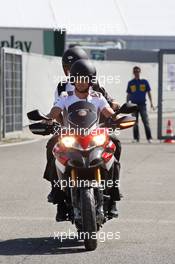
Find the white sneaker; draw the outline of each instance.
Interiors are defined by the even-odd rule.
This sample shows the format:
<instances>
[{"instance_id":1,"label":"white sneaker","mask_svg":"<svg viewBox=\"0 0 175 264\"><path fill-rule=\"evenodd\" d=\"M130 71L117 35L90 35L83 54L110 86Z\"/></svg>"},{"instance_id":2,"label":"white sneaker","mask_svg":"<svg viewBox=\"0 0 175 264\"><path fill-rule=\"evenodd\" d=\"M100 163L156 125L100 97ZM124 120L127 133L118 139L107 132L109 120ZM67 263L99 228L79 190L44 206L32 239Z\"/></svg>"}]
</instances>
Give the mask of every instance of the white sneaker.
<instances>
[{"instance_id":1,"label":"white sneaker","mask_svg":"<svg viewBox=\"0 0 175 264\"><path fill-rule=\"evenodd\" d=\"M139 143L139 140L134 139L133 141L132 139L132 143Z\"/></svg>"},{"instance_id":2,"label":"white sneaker","mask_svg":"<svg viewBox=\"0 0 175 264\"><path fill-rule=\"evenodd\" d=\"M153 141L154 140L150 139L149 138L148 143L152 144L150 143L153 143Z\"/></svg>"}]
</instances>

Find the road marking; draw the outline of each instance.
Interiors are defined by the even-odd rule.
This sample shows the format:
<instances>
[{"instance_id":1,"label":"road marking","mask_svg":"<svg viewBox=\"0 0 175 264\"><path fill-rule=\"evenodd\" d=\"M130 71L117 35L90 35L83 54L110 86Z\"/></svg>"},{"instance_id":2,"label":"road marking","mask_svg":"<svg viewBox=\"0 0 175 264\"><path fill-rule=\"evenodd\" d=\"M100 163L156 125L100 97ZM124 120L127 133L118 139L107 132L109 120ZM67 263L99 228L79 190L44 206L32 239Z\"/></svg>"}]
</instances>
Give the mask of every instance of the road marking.
<instances>
[{"instance_id":1,"label":"road marking","mask_svg":"<svg viewBox=\"0 0 175 264\"><path fill-rule=\"evenodd\" d=\"M157 219L159 220L153 219L139 219L135 218L137 219L119 219L119 221L117 222L122 223L128 223L143 224L158 224L162 225L173 224L173 225L175 224L175 220L165 220Z\"/></svg>"},{"instance_id":2,"label":"road marking","mask_svg":"<svg viewBox=\"0 0 175 264\"><path fill-rule=\"evenodd\" d=\"M20 142L10 143L8 143L0 144L0 148L6 147L10 147L15 146L27 144L34 143L39 141L43 139L41 138L39 139L33 139Z\"/></svg>"},{"instance_id":3,"label":"road marking","mask_svg":"<svg viewBox=\"0 0 175 264\"><path fill-rule=\"evenodd\" d=\"M117 220L118 223L128 223L145 224L151 224L149 223L156 224L162 224L160 225L173 224L173 225L175 224L175 220L157 219L137 219L139 218L131 219L128 218L124 219L125 218L121 219L120 218ZM50 221L55 222L54 218L50 217L35 217L13 216L2 216L0 217L0 221L3 220L8 221L6 220L23 221ZM113 221L116 221L116 220L117 219L113 219Z\"/></svg>"},{"instance_id":4,"label":"road marking","mask_svg":"<svg viewBox=\"0 0 175 264\"><path fill-rule=\"evenodd\" d=\"M143 204L141 203L150 204L175 204L175 201L173 200L162 201L158 201L144 200L124 200L120 202L124 203L122 202L127 203L135 203L133 204L138 203Z\"/></svg>"},{"instance_id":5,"label":"road marking","mask_svg":"<svg viewBox=\"0 0 175 264\"><path fill-rule=\"evenodd\" d=\"M140 223L147 224L153 223L157 223L157 221L153 219L119 219L119 223L138 223L136 224Z\"/></svg>"},{"instance_id":6,"label":"road marking","mask_svg":"<svg viewBox=\"0 0 175 264\"><path fill-rule=\"evenodd\" d=\"M32 221L53 221L54 219L55 218L47 217L28 217L20 216L22 217L18 216L0 216L0 220L15 220L19 221L17 220Z\"/></svg>"}]
</instances>

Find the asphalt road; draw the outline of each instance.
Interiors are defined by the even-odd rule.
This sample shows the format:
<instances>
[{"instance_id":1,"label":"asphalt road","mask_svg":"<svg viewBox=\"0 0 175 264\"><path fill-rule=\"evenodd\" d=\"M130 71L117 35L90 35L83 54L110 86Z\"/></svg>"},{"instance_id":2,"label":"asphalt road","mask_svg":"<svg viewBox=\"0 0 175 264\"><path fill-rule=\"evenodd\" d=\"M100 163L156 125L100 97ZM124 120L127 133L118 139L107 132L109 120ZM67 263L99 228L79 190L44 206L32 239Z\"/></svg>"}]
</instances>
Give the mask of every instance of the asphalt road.
<instances>
[{"instance_id":1,"label":"asphalt road","mask_svg":"<svg viewBox=\"0 0 175 264\"><path fill-rule=\"evenodd\" d=\"M123 147L122 159L121 188L124 198L120 203L120 217L105 224L100 237L97 250L92 252L86 252L82 242L75 239L66 239L62 242L57 238L54 239L54 235L64 231L75 231L75 228L69 223L55 223L55 216L56 207L46 202L46 197L50 189L49 183L42 179L42 175L45 163L45 140L41 140L33 143L9 147L0 147L0 263L5 264L57 263L92 263L147 264L171 264L175 263L175 193L174 189L175 183L175 157L175 145L168 145L157 142L150 144L143 142L139 144L132 144L124 140ZM119 232L121 239L112 238L102 242L109 232Z\"/></svg>"}]
</instances>

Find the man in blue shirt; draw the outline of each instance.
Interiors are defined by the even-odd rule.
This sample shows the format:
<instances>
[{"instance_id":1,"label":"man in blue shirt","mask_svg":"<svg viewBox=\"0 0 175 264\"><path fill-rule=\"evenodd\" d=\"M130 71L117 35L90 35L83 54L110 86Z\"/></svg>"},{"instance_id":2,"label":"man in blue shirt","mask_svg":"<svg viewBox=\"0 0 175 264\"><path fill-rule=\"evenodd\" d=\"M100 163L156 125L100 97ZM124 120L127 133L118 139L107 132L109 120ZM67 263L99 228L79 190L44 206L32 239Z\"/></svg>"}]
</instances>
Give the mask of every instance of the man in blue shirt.
<instances>
[{"instance_id":1,"label":"man in blue shirt","mask_svg":"<svg viewBox=\"0 0 175 264\"><path fill-rule=\"evenodd\" d=\"M141 117L144 125L146 136L149 143L153 142L152 141L152 138L147 111L146 104L146 95L147 93L150 101L151 107L154 111L154 108L152 100L151 89L149 84L147 80L143 79L140 79L140 75L141 69L137 66L136 65L133 69L134 79L128 82L127 91L127 102L130 101L138 105L138 110L136 114L136 123L133 129L134 142L139 142L140 139L138 122L139 113Z\"/></svg>"}]
</instances>

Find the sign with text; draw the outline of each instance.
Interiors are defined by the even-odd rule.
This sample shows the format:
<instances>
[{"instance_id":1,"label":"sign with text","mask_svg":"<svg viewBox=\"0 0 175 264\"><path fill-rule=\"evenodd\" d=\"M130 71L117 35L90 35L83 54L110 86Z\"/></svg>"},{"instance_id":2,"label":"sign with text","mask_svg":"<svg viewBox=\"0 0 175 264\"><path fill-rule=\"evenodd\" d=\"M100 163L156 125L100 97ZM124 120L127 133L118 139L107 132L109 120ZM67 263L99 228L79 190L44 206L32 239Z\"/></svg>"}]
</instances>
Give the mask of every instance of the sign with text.
<instances>
[{"instance_id":1,"label":"sign with text","mask_svg":"<svg viewBox=\"0 0 175 264\"><path fill-rule=\"evenodd\" d=\"M16 29L4 28L0 28L0 47L16 48L19 49L24 52L28 52L39 53L43 54L43 30L39 29Z\"/></svg>"}]
</instances>

